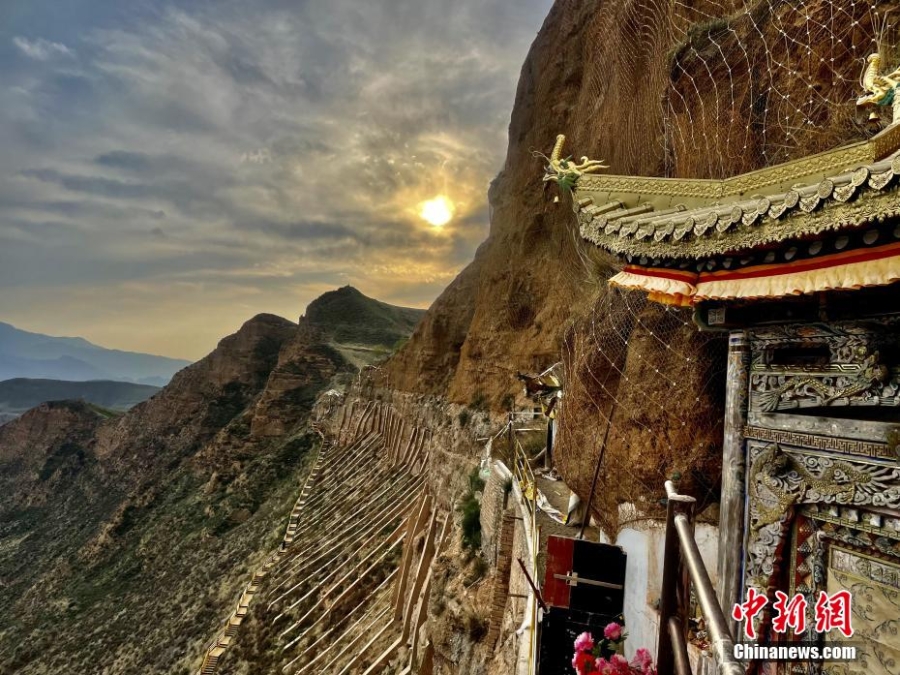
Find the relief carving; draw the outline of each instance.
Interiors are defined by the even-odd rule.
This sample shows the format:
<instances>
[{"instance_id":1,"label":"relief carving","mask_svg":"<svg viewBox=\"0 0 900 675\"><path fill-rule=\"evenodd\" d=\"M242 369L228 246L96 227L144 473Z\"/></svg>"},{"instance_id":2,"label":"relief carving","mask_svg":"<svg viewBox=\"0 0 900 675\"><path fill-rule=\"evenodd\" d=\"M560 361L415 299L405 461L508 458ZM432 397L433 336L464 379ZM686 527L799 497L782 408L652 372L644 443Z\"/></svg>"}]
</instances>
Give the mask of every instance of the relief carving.
<instances>
[{"instance_id":1,"label":"relief carving","mask_svg":"<svg viewBox=\"0 0 900 675\"><path fill-rule=\"evenodd\" d=\"M900 407L900 371L891 368L882 355L894 351L891 343L894 339L884 332L885 326L874 324L870 326L861 325L781 327L759 331L754 334L754 352L751 370L751 406L756 411L769 412L833 406L879 406ZM788 350L798 353L807 351L814 356L805 362L792 362L790 357L779 359L779 355Z\"/></svg>"},{"instance_id":2,"label":"relief carving","mask_svg":"<svg viewBox=\"0 0 900 675\"><path fill-rule=\"evenodd\" d=\"M778 444L768 444L759 449L751 463L748 478L750 521L747 576L748 582L760 589L766 590L772 581L787 528L793 518L794 507L801 504L829 504L859 506L900 507L900 468L862 464L835 458L787 453Z\"/></svg>"},{"instance_id":3,"label":"relief carving","mask_svg":"<svg viewBox=\"0 0 900 675\"><path fill-rule=\"evenodd\" d=\"M848 405L853 403L848 399L859 397L870 399L887 394L885 398L896 395L898 386L891 384L889 392L883 391L891 376L891 371L881 360L879 353L875 352L862 359L861 363L839 368L824 368L818 371L810 369L809 374L801 375L792 374L772 375L755 374L751 383L754 393L755 408L764 412L773 412L782 408L807 407L826 407L838 402Z\"/></svg>"}]
</instances>

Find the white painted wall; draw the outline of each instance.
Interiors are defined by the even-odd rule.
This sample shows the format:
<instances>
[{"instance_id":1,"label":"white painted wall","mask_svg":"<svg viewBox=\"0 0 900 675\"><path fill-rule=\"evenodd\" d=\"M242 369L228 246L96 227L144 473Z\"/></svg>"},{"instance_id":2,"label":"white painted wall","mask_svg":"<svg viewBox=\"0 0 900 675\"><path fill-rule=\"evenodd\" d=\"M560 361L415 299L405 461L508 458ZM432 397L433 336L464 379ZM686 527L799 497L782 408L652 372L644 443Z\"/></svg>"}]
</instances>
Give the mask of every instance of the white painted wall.
<instances>
[{"instance_id":1,"label":"white painted wall","mask_svg":"<svg viewBox=\"0 0 900 675\"><path fill-rule=\"evenodd\" d=\"M659 628L659 613L657 608L660 595L664 557L664 546L665 532L663 522L635 519L635 509L630 505L621 505L620 510L620 522L632 522L619 531L615 543L627 553L625 592L625 620L628 637L625 646L626 657L630 660L638 648L645 647L655 655ZM717 580L718 527L706 524L698 524L695 529L695 535L701 554L714 586ZM691 657L701 656L697 653Z\"/></svg>"}]
</instances>

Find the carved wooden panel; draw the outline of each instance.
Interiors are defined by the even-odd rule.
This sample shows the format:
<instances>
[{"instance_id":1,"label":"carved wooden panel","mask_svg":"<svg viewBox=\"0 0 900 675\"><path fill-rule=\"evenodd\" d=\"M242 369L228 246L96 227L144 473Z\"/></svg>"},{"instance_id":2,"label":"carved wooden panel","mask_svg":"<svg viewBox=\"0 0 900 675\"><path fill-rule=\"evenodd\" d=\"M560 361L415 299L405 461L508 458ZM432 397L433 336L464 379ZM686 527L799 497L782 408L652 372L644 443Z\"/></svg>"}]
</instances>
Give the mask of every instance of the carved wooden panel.
<instances>
[{"instance_id":1,"label":"carved wooden panel","mask_svg":"<svg viewBox=\"0 0 900 675\"><path fill-rule=\"evenodd\" d=\"M899 673L900 665L898 646L900 597L900 317L865 322L764 327L749 330L751 352L747 424L743 430L746 465L747 525L745 533L744 585L770 594L776 589L806 595L810 621L818 592L847 588L859 595L853 613L860 629L853 643L864 645L864 658L855 664L821 664L819 672L829 675ZM793 673L792 666L781 666L778 672Z\"/></svg>"},{"instance_id":2,"label":"carved wooden panel","mask_svg":"<svg viewBox=\"0 0 900 675\"><path fill-rule=\"evenodd\" d=\"M770 327L751 331L752 359L750 381L750 411L758 413L794 412L814 411L828 417L831 410L846 408L885 408L877 414L879 419L900 422L900 373L896 361L900 349L895 319L863 324L829 324ZM849 415L845 412L840 416L865 418L863 414Z\"/></svg>"}]
</instances>

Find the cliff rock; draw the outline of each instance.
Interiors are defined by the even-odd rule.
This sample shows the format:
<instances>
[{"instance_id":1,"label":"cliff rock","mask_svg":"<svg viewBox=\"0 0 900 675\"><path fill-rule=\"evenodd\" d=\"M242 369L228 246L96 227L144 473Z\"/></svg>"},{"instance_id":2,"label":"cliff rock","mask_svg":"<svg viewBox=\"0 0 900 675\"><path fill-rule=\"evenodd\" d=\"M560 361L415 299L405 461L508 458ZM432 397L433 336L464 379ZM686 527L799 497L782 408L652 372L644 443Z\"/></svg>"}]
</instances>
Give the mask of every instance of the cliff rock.
<instances>
[{"instance_id":1,"label":"cliff rock","mask_svg":"<svg viewBox=\"0 0 900 675\"><path fill-rule=\"evenodd\" d=\"M667 4L602 0L556 0L523 65L511 120L506 164L490 188L491 230L472 262L434 303L410 341L386 367L388 385L398 390L441 395L460 405L485 400L499 412L520 389L516 371L537 371L561 361L570 383L562 413L558 462L566 480L586 497L610 409L614 420L601 487L607 513L619 502L653 498L667 476L683 474L682 489L716 500L721 432L723 347L714 337L698 336L687 311L669 309L634 299L611 305L606 280L619 264L580 239L567 195L554 204L555 189L542 186L543 162L533 152L549 152L558 133L567 135L566 154L604 160L615 174L719 179L871 136L853 117L860 55L834 41L823 61L792 58L791 49L807 44L810 16L823 31L846 32L845 18L835 18L831 2L761 3L749 14L740 3L679 2ZM792 113L782 101L805 100L811 90L819 94L804 124L785 123L773 110ZM867 47L860 35L871 32L871 15L862 5L848 9L859 23L853 40ZM626 324L611 322L608 314L627 305L632 309ZM670 350L652 332L653 325L666 326ZM682 368L690 357L694 370Z\"/></svg>"}]
</instances>

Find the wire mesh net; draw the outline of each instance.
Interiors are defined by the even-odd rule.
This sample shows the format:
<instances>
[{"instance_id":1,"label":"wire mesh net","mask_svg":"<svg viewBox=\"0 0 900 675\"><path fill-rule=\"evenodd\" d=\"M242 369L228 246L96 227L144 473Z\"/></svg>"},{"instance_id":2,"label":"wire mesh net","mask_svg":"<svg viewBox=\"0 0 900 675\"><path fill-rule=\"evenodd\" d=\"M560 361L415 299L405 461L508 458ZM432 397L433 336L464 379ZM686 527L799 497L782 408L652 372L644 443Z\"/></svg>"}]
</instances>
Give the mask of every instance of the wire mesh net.
<instances>
[{"instance_id":1,"label":"wire mesh net","mask_svg":"<svg viewBox=\"0 0 900 675\"><path fill-rule=\"evenodd\" d=\"M877 52L880 75L899 67L900 0L634 0L608 4L590 17L573 14L573 21L589 21L581 78L583 86L567 123L573 146L593 151L618 173L721 179L874 136L891 122L891 109L861 109L856 102L867 91L862 79ZM679 492L694 494L702 506L719 501L726 344L723 334L700 333L692 322L691 311L649 303L642 294L603 289L588 317L569 328L564 344L565 398L559 414L559 432L555 459L568 484L584 498L588 496L595 467L603 454L591 511L610 534L630 518L652 516L661 506L664 480L676 479ZM576 241L566 271L577 284L603 282L610 274L610 261ZM631 515L621 505L634 504Z\"/></svg>"},{"instance_id":2,"label":"wire mesh net","mask_svg":"<svg viewBox=\"0 0 900 675\"><path fill-rule=\"evenodd\" d=\"M664 480L675 479L679 491L696 495L701 510L718 499L727 339L720 333L701 333L693 323L690 311L649 302L642 293L611 290L604 292L588 317L571 328L566 337L564 356L565 394L559 415L559 429L555 459L571 488L584 498L588 496L595 468L600 461L597 485L591 501L593 514L606 532L614 532L630 518L652 516L661 506ZM618 508L625 503L633 507L630 515Z\"/></svg>"},{"instance_id":3,"label":"wire mesh net","mask_svg":"<svg viewBox=\"0 0 900 675\"><path fill-rule=\"evenodd\" d=\"M597 110L584 109L576 124L595 127L594 134L601 134L605 120L593 121L589 117L604 108L603 100L628 104L628 124L616 124L616 138L606 143L602 154L618 173L648 173L683 177L720 178L808 155L846 142L870 137L890 123L890 112L874 123L855 106L862 91L860 80L870 54L881 53L883 73L900 66L897 49L900 3L894 0L634 0L607 5L592 27L591 43L616 45L586 65L585 96L599 102Z\"/></svg>"}]
</instances>

